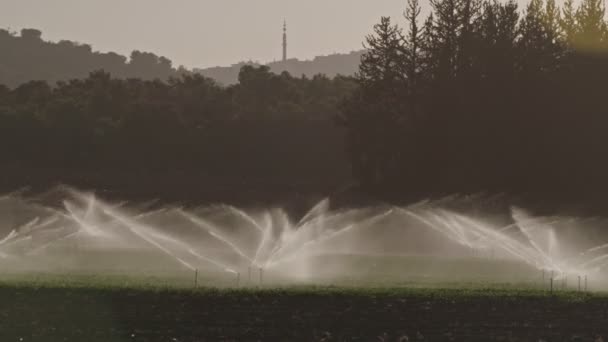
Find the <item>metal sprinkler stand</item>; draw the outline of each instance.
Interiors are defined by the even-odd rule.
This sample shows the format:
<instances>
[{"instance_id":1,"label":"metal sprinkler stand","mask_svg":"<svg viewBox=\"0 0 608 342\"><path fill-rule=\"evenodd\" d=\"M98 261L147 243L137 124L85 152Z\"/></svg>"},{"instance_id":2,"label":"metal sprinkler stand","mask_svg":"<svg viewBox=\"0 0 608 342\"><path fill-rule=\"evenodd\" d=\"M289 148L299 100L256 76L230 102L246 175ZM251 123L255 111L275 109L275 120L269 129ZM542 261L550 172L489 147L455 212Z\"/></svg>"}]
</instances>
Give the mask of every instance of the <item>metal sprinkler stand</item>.
<instances>
[{"instance_id":1,"label":"metal sprinkler stand","mask_svg":"<svg viewBox=\"0 0 608 342\"><path fill-rule=\"evenodd\" d=\"M236 277L236 287L240 287L240 272L237 272Z\"/></svg>"},{"instance_id":2,"label":"metal sprinkler stand","mask_svg":"<svg viewBox=\"0 0 608 342\"><path fill-rule=\"evenodd\" d=\"M194 280L194 288L197 288L198 286L198 269L195 269Z\"/></svg>"},{"instance_id":3,"label":"metal sprinkler stand","mask_svg":"<svg viewBox=\"0 0 608 342\"><path fill-rule=\"evenodd\" d=\"M542 272L542 285L544 288L545 282L545 270L543 267Z\"/></svg>"},{"instance_id":4,"label":"metal sprinkler stand","mask_svg":"<svg viewBox=\"0 0 608 342\"><path fill-rule=\"evenodd\" d=\"M588 290L588 280L587 275L585 275L584 280L584 291L587 292Z\"/></svg>"},{"instance_id":5,"label":"metal sprinkler stand","mask_svg":"<svg viewBox=\"0 0 608 342\"><path fill-rule=\"evenodd\" d=\"M251 284L252 267L250 264L248 267L248 284Z\"/></svg>"},{"instance_id":6,"label":"metal sprinkler stand","mask_svg":"<svg viewBox=\"0 0 608 342\"><path fill-rule=\"evenodd\" d=\"M262 285L263 283L263 273L264 271L262 267L260 267L259 270L259 285Z\"/></svg>"}]
</instances>

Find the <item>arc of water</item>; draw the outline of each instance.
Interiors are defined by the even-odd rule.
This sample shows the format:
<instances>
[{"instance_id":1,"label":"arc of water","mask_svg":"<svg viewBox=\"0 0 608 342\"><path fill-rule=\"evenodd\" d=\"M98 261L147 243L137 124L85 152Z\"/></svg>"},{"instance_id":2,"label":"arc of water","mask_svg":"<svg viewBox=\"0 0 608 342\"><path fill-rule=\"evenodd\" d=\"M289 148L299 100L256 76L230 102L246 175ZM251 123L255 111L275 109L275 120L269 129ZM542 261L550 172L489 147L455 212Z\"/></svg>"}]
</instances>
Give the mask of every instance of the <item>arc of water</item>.
<instances>
[{"instance_id":1,"label":"arc of water","mask_svg":"<svg viewBox=\"0 0 608 342\"><path fill-rule=\"evenodd\" d=\"M44 250L54 245L59 242L67 240L78 235L82 231L76 231L66 235L53 240L42 245L29 251L29 252L25 254L29 255L35 255Z\"/></svg>"},{"instance_id":2,"label":"arc of water","mask_svg":"<svg viewBox=\"0 0 608 342\"><path fill-rule=\"evenodd\" d=\"M328 211L329 205L329 200L330 199L326 198L319 202L308 211L299 221L296 226L300 226L311 219L311 218L315 218L322 215Z\"/></svg>"},{"instance_id":3,"label":"arc of water","mask_svg":"<svg viewBox=\"0 0 608 342\"><path fill-rule=\"evenodd\" d=\"M225 208L230 211L234 213L241 218L252 225L258 231L263 234L264 230L256 220L244 211L233 206L227 205L222 205L221 207Z\"/></svg>"},{"instance_id":4,"label":"arc of water","mask_svg":"<svg viewBox=\"0 0 608 342\"><path fill-rule=\"evenodd\" d=\"M205 256L193 250L191 246L184 242L156 232L149 230L148 233L152 236L157 239L166 241L174 244L178 246L182 249L187 251L190 254L194 256L199 259L211 264L225 271L230 273L237 274L237 272L233 270L229 267L225 265L220 262Z\"/></svg>"},{"instance_id":5,"label":"arc of water","mask_svg":"<svg viewBox=\"0 0 608 342\"><path fill-rule=\"evenodd\" d=\"M461 226L457 224L453 218L451 217L446 218L441 216L437 213L429 213L433 218L447 228L447 234L453 234L453 239L457 240L460 243L472 249L472 245L469 242L464 234L463 234Z\"/></svg>"},{"instance_id":6,"label":"arc of water","mask_svg":"<svg viewBox=\"0 0 608 342\"><path fill-rule=\"evenodd\" d=\"M510 238L503 235L491 229L486 228L467 218L465 218L469 221L464 221L465 217L451 213L448 213L455 219L459 219L465 223L475 232L485 237L488 241L496 243L499 248L503 249L516 257L526 261L526 262L530 261L521 253L526 254L525 251L521 251L515 246L513 244ZM445 214L448 214L447 210Z\"/></svg>"},{"instance_id":7,"label":"arc of water","mask_svg":"<svg viewBox=\"0 0 608 342\"><path fill-rule=\"evenodd\" d=\"M443 229L439 228L432 222L426 218L421 215L418 214L411 210L403 208L398 207L397 210L408 216L413 218L424 224L430 228L448 237L448 239L460 244L462 242L458 239L456 239L450 234L446 235Z\"/></svg>"},{"instance_id":8,"label":"arc of water","mask_svg":"<svg viewBox=\"0 0 608 342\"><path fill-rule=\"evenodd\" d=\"M278 238L274 242L274 246L271 250L269 256L266 258L266 262L271 259L277 254L284 248L292 243L302 232L301 230L293 226L285 212L281 210L279 216L282 222L278 226L280 230ZM271 227L276 227L272 225L272 217L271 219Z\"/></svg>"},{"instance_id":9,"label":"arc of water","mask_svg":"<svg viewBox=\"0 0 608 342\"><path fill-rule=\"evenodd\" d=\"M14 229L10 231L8 235L1 240L0 241L0 246L4 244L5 242L9 241L18 235L17 231Z\"/></svg>"},{"instance_id":10,"label":"arc of water","mask_svg":"<svg viewBox=\"0 0 608 342\"><path fill-rule=\"evenodd\" d=\"M581 262L576 265L577 268L588 268L589 266L602 261L604 260L608 260L608 254L605 254L598 256L586 261Z\"/></svg>"},{"instance_id":11,"label":"arc of water","mask_svg":"<svg viewBox=\"0 0 608 342\"><path fill-rule=\"evenodd\" d=\"M551 257L546 253L542 249L536 242L531 234L531 228L538 229L539 224L528 227L528 224L517 222L521 232L525 235L532 247L537 251L539 256L548 264L551 265L552 269L559 270L561 273L561 269ZM517 217L514 217L515 220L518 221Z\"/></svg>"},{"instance_id":12,"label":"arc of water","mask_svg":"<svg viewBox=\"0 0 608 342\"><path fill-rule=\"evenodd\" d=\"M304 243L292 253L282 257L274 261L271 259L268 260L264 268L269 268L277 265L284 262L287 262L294 259L309 248L319 242L324 242L342 234L353 229L355 225L351 224L343 228L336 231L328 235L320 237L323 238L327 238L322 241L316 240L311 240Z\"/></svg>"},{"instance_id":13,"label":"arc of water","mask_svg":"<svg viewBox=\"0 0 608 342\"><path fill-rule=\"evenodd\" d=\"M308 232L308 227L314 227L317 223L319 217L312 219L305 222L301 225L294 228L290 226L287 227L291 229L286 229L281 236L282 236L280 243L275 246L266 261L273 259L277 255L278 255L286 248L292 246L295 241L300 237ZM345 215L349 214L352 210L351 211L341 212L335 213L323 218L325 221L329 221L341 215ZM285 219L283 224L289 224L289 221Z\"/></svg>"},{"instance_id":14,"label":"arc of water","mask_svg":"<svg viewBox=\"0 0 608 342\"><path fill-rule=\"evenodd\" d=\"M580 256L584 256L588 254L597 252L608 248L608 243L606 244L600 245L589 249L581 253L580 252Z\"/></svg>"},{"instance_id":15,"label":"arc of water","mask_svg":"<svg viewBox=\"0 0 608 342\"><path fill-rule=\"evenodd\" d=\"M88 234L92 236L101 237L99 236L107 237L111 236L106 232L105 232L95 225L87 222L79 217L72 206L68 201L64 201L65 208L68 213L70 218L75 222Z\"/></svg>"},{"instance_id":16,"label":"arc of water","mask_svg":"<svg viewBox=\"0 0 608 342\"><path fill-rule=\"evenodd\" d=\"M454 214L457 217L468 224L473 228L485 233L495 241L500 242L496 245L501 248L527 263L535 267L540 267L552 269L558 266L550 264L548 265L542 262L542 258L539 260L538 254L533 252L527 247L505 235L483 226L471 219L462 215Z\"/></svg>"},{"instance_id":17,"label":"arc of water","mask_svg":"<svg viewBox=\"0 0 608 342\"><path fill-rule=\"evenodd\" d=\"M394 209L390 209L384 213L377 215L366 220L358 224L351 224L343 228L316 239L308 241L289 255L274 261L271 259L268 260L266 267L270 267L278 265L278 264L286 261L291 260L307 249L308 249L312 246L327 242L355 228L359 225L370 225L384 218L392 213Z\"/></svg>"},{"instance_id":18,"label":"arc of water","mask_svg":"<svg viewBox=\"0 0 608 342\"><path fill-rule=\"evenodd\" d=\"M534 259L536 262L536 256L528 250L528 248L515 241L510 237L503 234L492 229L485 227L479 223L465 216L453 214L457 218L466 223L471 229L475 229L484 236L487 240L492 242L502 249L516 257L523 260L528 263L531 263L530 259Z\"/></svg>"},{"instance_id":19,"label":"arc of water","mask_svg":"<svg viewBox=\"0 0 608 342\"><path fill-rule=\"evenodd\" d=\"M38 223L40 219L39 217L35 217L35 218L25 224L17 229L17 231L20 231L26 233L26 234L30 232L34 226Z\"/></svg>"},{"instance_id":20,"label":"arc of water","mask_svg":"<svg viewBox=\"0 0 608 342\"><path fill-rule=\"evenodd\" d=\"M258 259L261 252L264 247L266 247L267 242L269 239L272 232L272 218L271 218L269 213L266 213L265 216L266 223L262 237L262 239L257 248L252 263L256 266L258 266Z\"/></svg>"},{"instance_id":21,"label":"arc of water","mask_svg":"<svg viewBox=\"0 0 608 342\"><path fill-rule=\"evenodd\" d=\"M93 212L95 203L95 197L94 195L90 195L90 197L88 205L85 213L83 219L85 221L89 219Z\"/></svg>"},{"instance_id":22,"label":"arc of water","mask_svg":"<svg viewBox=\"0 0 608 342\"><path fill-rule=\"evenodd\" d=\"M39 219L39 217L37 217L32 220L21 226L14 229L9 232L9 234L0 241L0 247L6 244L10 243L14 240L19 239L20 237L28 235L31 230L31 227L35 226Z\"/></svg>"},{"instance_id":23,"label":"arc of water","mask_svg":"<svg viewBox=\"0 0 608 342\"><path fill-rule=\"evenodd\" d=\"M27 226L29 227L25 233L19 233L19 230L23 228L20 227L10 232L0 243L0 248L13 244L30 237L32 233L45 227L57 221L59 219L55 216L47 220L42 222L37 225L32 225L30 224L39 221L35 219L31 221L27 224L21 227Z\"/></svg>"},{"instance_id":24,"label":"arc of water","mask_svg":"<svg viewBox=\"0 0 608 342\"><path fill-rule=\"evenodd\" d=\"M202 260L203 260L219 268L220 268L229 273L236 274L238 274L238 272L230 268L225 265L214 260L208 257L202 255L195 251L191 249L188 249L188 252Z\"/></svg>"},{"instance_id":25,"label":"arc of water","mask_svg":"<svg viewBox=\"0 0 608 342\"><path fill-rule=\"evenodd\" d=\"M223 236L218 233L213 225L198 217L183 210L178 210L178 212L193 223L207 232L213 237L217 240L225 244L230 247L233 251L243 258L247 260L250 264L254 261L244 253L240 248Z\"/></svg>"},{"instance_id":26,"label":"arc of water","mask_svg":"<svg viewBox=\"0 0 608 342\"><path fill-rule=\"evenodd\" d=\"M189 263L184 260L176 255L166 248L154 240L146 236L146 235L141 231L145 229L139 224L130 220L120 216L111 209L107 208L103 208L103 212L110 216L114 218L123 225L140 238L151 245L155 247L162 252L171 257L179 263L188 269L193 271L197 269Z\"/></svg>"},{"instance_id":27,"label":"arc of water","mask_svg":"<svg viewBox=\"0 0 608 342\"><path fill-rule=\"evenodd\" d=\"M134 216L133 219L140 219L144 218L158 214L162 213L167 212L167 210L166 208L162 208L160 209L154 210L142 213Z\"/></svg>"}]
</instances>

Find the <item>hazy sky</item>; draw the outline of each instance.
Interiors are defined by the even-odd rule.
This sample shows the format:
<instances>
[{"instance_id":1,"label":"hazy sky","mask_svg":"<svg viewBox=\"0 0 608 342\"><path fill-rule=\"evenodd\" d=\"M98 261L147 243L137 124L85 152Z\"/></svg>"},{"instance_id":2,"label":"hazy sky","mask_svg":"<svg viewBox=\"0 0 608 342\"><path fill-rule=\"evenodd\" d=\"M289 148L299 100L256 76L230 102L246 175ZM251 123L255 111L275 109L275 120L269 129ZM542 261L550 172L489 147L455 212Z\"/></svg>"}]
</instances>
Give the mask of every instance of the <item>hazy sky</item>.
<instances>
[{"instance_id":1,"label":"hazy sky","mask_svg":"<svg viewBox=\"0 0 608 342\"><path fill-rule=\"evenodd\" d=\"M360 49L363 38L383 14L400 18L406 0L0 0L0 24L18 32L22 28L37 28L43 31L43 39L54 41L64 39L91 44L96 51L114 51L127 55L134 49L149 51L168 57L177 65L183 64L188 67L205 67L219 65L227 65L244 60L267 62L281 58L282 24L283 18L288 20L289 56L305 59L315 56ZM425 6L428 0L421 0Z\"/></svg>"}]
</instances>

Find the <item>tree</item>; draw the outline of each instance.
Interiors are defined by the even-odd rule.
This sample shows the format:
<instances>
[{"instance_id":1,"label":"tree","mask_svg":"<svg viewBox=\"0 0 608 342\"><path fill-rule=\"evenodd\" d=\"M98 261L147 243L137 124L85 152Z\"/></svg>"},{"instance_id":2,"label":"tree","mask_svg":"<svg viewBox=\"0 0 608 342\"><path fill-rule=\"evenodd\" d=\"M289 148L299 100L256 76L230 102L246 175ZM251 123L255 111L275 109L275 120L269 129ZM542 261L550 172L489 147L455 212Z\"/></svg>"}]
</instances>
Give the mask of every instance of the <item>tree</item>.
<instances>
[{"instance_id":1,"label":"tree","mask_svg":"<svg viewBox=\"0 0 608 342\"><path fill-rule=\"evenodd\" d=\"M605 18L605 6L603 0L582 0L581 4L576 12L577 29L574 41L575 48L580 51L592 53L599 52L605 52L608 48L608 27Z\"/></svg>"},{"instance_id":2,"label":"tree","mask_svg":"<svg viewBox=\"0 0 608 342\"><path fill-rule=\"evenodd\" d=\"M419 86L423 65L422 66L423 60L421 53L423 33L419 25L419 17L421 12L421 8L419 4L419 0L408 0L406 9L404 16L408 24L408 31L403 43L403 52L405 68L405 74L407 78L409 92L412 99L416 97L414 92Z\"/></svg>"},{"instance_id":3,"label":"tree","mask_svg":"<svg viewBox=\"0 0 608 342\"><path fill-rule=\"evenodd\" d=\"M574 9L573 0L566 0L563 5L562 12L559 23L560 25L560 30L562 33L562 38L568 46L572 46L574 44L577 28L576 14Z\"/></svg>"},{"instance_id":4,"label":"tree","mask_svg":"<svg viewBox=\"0 0 608 342\"><path fill-rule=\"evenodd\" d=\"M400 150L403 140L401 128L405 125L407 118L408 71L412 71L412 66L407 64L405 54L412 56L400 28L392 23L389 17L383 17L378 25L374 25L374 33L366 37L366 51L362 57L357 80L359 88L344 107L341 122L349 128L347 142L349 153L353 162L353 171L364 187L373 187L390 179L394 179L403 162Z\"/></svg>"}]
</instances>

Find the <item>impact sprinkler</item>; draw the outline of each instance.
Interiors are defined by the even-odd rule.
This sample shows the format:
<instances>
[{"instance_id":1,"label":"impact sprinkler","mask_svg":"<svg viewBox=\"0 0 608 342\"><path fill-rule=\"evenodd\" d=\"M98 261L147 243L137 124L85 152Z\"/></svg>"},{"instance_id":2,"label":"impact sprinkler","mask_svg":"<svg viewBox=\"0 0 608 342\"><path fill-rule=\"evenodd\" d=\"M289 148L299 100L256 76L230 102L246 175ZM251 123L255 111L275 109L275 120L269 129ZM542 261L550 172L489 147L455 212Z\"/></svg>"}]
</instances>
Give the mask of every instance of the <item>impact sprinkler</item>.
<instances>
[{"instance_id":1,"label":"impact sprinkler","mask_svg":"<svg viewBox=\"0 0 608 342\"><path fill-rule=\"evenodd\" d=\"M578 279L578 292L582 291L581 290L581 277L579 274Z\"/></svg>"},{"instance_id":2,"label":"impact sprinkler","mask_svg":"<svg viewBox=\"0 0 608 342\"><path fill-rule=\"evenodd\" d=\"M250 264L248 267L248 284L251 284L252 267Z\"/></svg>"},{"instance_id":3,"label":"impact sprinkler","mask_svg":"<svg viewBox=\"0 0 608 342\"><path fill-rule=\"evenodd\" d=\"M259 269L259 284L262 285L263 283L263 276L264 270L261 266Z\"/></svg>"},{"instance_id":4,"label":"impact sprinkler","mask_svg":"<svg viewBox=\"0 0 608 342\"><path fill-rule=\"evenodd\" d=\"M545 270L543 267L542 272L542 284L544 288L545 280Z\"/></svg>"},{"instance_id":5,"label":"impact sprinkler","mask_svg":"<svg viewBox=\"0 0 608 342\"><path fill-rule=\"evenodd\" d=\"M240 272L237 272L236 275L236 287L240 287Z\"/></svg>"},{"instance_id":6,"label":"impact sprinkler","mask_svg":"<svg viewBox=\"0 0 608 342\"><path fill-rule=\"evenodd\" d=\"M587 275L585 275L584 282L584 291L587 292L588 290L588 279Z\"/></svg>"},{"instance_id":7,"label":"impact sprinkler","mask_svg":"<svg viewBox=\"0 0 608 342\"><path fill-rule=\"evenodd\" d=\"M194 288L197 288L198 286L198 269L195 269L194 276Z\"/></svg>"}]
</instances>

